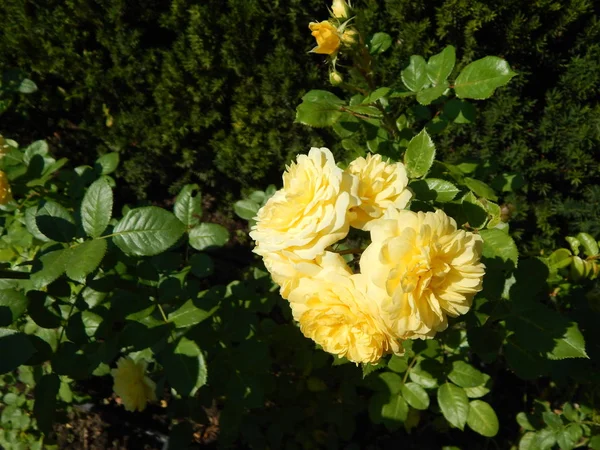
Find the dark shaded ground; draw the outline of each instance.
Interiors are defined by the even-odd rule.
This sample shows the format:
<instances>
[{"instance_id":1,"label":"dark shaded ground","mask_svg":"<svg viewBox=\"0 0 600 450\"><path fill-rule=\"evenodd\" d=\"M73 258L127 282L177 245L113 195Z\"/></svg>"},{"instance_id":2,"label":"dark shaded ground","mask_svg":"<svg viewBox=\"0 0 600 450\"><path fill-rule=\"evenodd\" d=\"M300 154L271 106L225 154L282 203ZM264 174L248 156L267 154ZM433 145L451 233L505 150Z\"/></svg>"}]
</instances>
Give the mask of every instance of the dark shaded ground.
<instances>
[{"instance_id":1,"label":"dark shaded ground","mask_svg":"<svg viewBox=\"0 0 600 450\"><path fill-rule=\"evenodd\" d=\"M88 403L71 407L65 417L57 417L54 427L54 440L60 450L161 450L167 448L170 420L168 415L167 402L170 396L168 390L163 394L167 400L151 404L142 412L129 412L120 404L120 400L112 392L111 383L108 376L80 383L78 389L92 396ZM212 449L218 437L218 410L206 410L209 425L195 424L194 429L193 440L189 448L197 448Z\"/></svg>"}]
</instances>

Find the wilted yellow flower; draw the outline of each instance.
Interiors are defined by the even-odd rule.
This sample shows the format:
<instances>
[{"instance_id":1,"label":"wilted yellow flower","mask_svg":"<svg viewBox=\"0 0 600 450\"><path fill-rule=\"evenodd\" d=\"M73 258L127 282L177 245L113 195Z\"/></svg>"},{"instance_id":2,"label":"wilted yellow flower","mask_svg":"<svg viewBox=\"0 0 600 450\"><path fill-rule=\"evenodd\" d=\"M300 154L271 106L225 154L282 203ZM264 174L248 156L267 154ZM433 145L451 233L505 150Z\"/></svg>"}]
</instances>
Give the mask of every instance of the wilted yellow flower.
<instances>
[{"instance_id":1,"label":"wilted yellow flower","mask_svg":"<svg viewBox=\"0 0 600 450\"><path fill-rule=\"evenodd\" d=\"M407 188L408 180L406 169L402 163L392 163L384 161L380 155L369 154L366 159L362 157L356 159L348 166L347 171L359 179L358 195L362 203L351 210L357 215L349 225L364 230L368 230L375 219L380 218L390 206L400 211L406 207L412 196L411 191Z\"/></svg>"},{"instance_id":2,"label":"wilted yellow flower","mask_svg":"<svg viewBox=\"0 0 600 450\"><path fill-rule=\"evenodd\" d=\"M128 411L141 411L145 409L147 402L156 400L155 389L155 383L145 375L146 369L146 363L143 361L134 362L130 357L121 357L117 363L117 368L110 370L114 380L114 391L122 400L123 404Z\"/></svg>"},{"instance_id":3,"label":"wilted yellow flower","mask_svg":"<svg viewBox=\"0 0 600 450\"><path fill-rule=\"evenodd\" d=\"M4 205L8 203L12 198L11 189L5 172L0 171L0 205Z\"/></svg>"},{"instance_id":4,"label":"wilted yellow flower","mask_svg":"<svg viewBox=\"0 0 600 450\"><path fill-rule=\"evenodd\" d=\"M294 253L286 251L267 253L263 258L264 263L272 278L281 288L280 293L283 298L287 299L290 293L298 284L300 279L306 277L314 277L324 268L340 273L351 274L351 270L347 265L343 257L337 253L331 252L325 252L322 256L318 256L313 260L305 260L300 258Z\"/></svg>"},{"instance_id":5,"label":"wilted yellow flower","mask_svg":"<svg viewBox=\"0 0 600 450\"><path fill-rule=\"evenodd\" d=\"M250 235L256 242L255 253L264 256L274 252L286 251L295 253L299 259L313 260L324 252L327 247L345 237L348 233L350 220L349 209L361 203L357 196L358 179L336 166L332 153L327 148L312 148L308 155L299 155L296 162L289 166L283 176L283 188L276 192L258 212L256 219L257 223L253 226Z\"/></svg>"},{"instance_id":6,"label":"wilted yellow flower","mask_svg":"<svg viewBox=\"0 0 600 450\"><path fill-rule=\"evenodd\" d=\"M392 352L399 353L403 351L399 341L395 338L382 320L378 305L366 295L366 281L361 274L352 275L326 268L313 277L300 279L297 287L291 291L289 299L294 319L298 321L302 332L307 337L312 339L326 351L340 357L344 357L356 363L375 363L384 355Z\"/></svg>"},{"instance_id":7,"label":"wilted yellow flower","mask_svg":"<svg viewBox=\"0 0 600 450\"><path fill-rule=\"evenodd\" d=\"M470 308L474 295L481 290L485 266L480 261L483 240L479 235L457 229L456 222L442 211L426 212L399 211L391 208L383 217L375 222L370 230L372 242L363 253L360 261L361 273L367 276L369 296L380 303L386 322L400 338L427 338L447 327L447 317L466 313Z\"/></svg>"},{"instance_id":8,"label":"wilted yellow flower","mask_svg":"<svg viewBox=\"0 0 600 450\"><path fill-rule=\"evenodd\" d=\"M319 23L312 22L308 25L317 42L317 47L313 48L311 51L315 53L331 55L335 54L339 48L340 44L340 38L338 34L337 29L333 24L328 21L323 21Z\"/></svg>"},{"instance_id":9,"label":"wilted yellow flower","mask_svg":"<svg viewBox=\"0 0 600 450\"><path fill-rule=\"evenodd\" d=\"M351 9L348 3L344 0L333 0L332 7L331 9L333 17L339 19L345 19L350 17Z\"/></svg>"}]
</instances>

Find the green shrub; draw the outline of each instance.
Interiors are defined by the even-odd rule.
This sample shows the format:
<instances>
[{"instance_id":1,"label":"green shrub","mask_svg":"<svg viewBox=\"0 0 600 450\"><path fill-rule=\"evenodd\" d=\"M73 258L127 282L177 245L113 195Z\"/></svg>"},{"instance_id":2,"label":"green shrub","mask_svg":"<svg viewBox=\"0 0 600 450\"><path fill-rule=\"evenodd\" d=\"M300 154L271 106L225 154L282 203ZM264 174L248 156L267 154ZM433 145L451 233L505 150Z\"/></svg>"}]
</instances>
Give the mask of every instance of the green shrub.
<instances>
[{"instance_id":1,"label":"green shrub","mask_svg":"<svg viewBox=\"0 0 600 450\"><path fill-rule=\"evenodd\" d=\"M0 43L0 68L20 67L40 86L40 92L4 116L3 127L28 138L50 137L61 153L88 164L99 150L118 149L122 153L123 177L135 198L166 198L187 182L198 182L205 188L217 187L227 198L237 198L239 190L279 181L279 172L291 156L324 143L333 146L332 136L292 124L292 109L304 92L313 87L326 70L307 52L311 47L306 24L327 11L322 1L286 1L276 8L268 1L161 2L72 0L65 2L51 1L46 8L36 8L32 2L4 2L0 7L4 36ZM356 1L361 13L357 23L365 29L387 29L395 42L379 73L383 85L392 80L412 53L428 56L449 43L463 49L459 67L486 53L507 57L520 75L511 86L483 107L475 123L442 133L439 150L452 162L467 157L489 161L490 169L483 175L490 180L502 170L521 174L527 182L520 193L510 198L518 237L533 253L555 241L561 233L585 230L598 233L595 203L598 180L593 153L599 142L597 89L600 81L598 4L587 0L564 2L545 0L526 2L512 0L493 5L475 0L439 0L424 3L410 0ZM347 151L338 145L337 154L343 158ZM32 119L34 131L22 119Z\"/></svg>"}]
</instances>

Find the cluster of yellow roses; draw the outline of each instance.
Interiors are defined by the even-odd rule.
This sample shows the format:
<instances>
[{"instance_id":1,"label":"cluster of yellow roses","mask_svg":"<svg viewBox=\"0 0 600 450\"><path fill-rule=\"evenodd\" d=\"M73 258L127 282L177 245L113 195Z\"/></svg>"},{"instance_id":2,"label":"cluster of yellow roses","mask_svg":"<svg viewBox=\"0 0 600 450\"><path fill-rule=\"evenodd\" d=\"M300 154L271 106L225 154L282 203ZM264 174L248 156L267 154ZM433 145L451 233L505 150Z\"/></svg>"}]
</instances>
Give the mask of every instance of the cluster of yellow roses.
<instances>
[{"instance_id":1,"label":"cluster of yellow roses","mask_svg":"<svg viewBox=\"0 0 600 450\"><path fill-rule=\"evenodd\" d=\"M337 166L331 152L325 148L312 148L307 155L301 155L287 169L283 176L283 188L275 193L259 211L250 235L256 242L255 252L261 256L274 281L281 287L281 295L288 300L294 317L299 323L301 331L327 351L355 362L374 363L387 353L402 354L401 339L429 338L447 327L447 317L467 313L475 293L481 290L484 266L480 261L483 239L478 235L457 229L456 222L442 211L414 213L405 209L412 197L404 164L385 162L379 154L356 159L344 170ZM360 273L353 273L341 255L329 249L348 234L350 227L369 231L371 242L359 258Z\"/></svg>"}]
</instances>

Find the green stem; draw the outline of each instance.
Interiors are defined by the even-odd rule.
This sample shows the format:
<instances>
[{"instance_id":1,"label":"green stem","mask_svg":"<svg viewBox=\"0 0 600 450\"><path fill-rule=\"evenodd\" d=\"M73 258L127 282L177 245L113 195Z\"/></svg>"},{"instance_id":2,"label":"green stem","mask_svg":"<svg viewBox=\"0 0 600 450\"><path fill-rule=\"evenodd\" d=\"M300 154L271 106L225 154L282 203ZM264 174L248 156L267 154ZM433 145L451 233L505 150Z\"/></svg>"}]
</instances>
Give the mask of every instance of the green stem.
<instances>
[{"instance_id":1,"label":"green stem","mask_svg":"<svg viewBox=\"0 0 600 450\"><path fill-rule=\"evenodd\" d=\"M334 251L340 255L357 254L363 253L364 249L358 248L354 248L352 249L348 249L346 250Z\"/></svg>"},{"instance_id":2,"label":"green stem","mask_svg":"<svg viewBox=\"0 0 600 450\"><path fill-rule=\"evenodd\" d=\"M58 344L62 343L61 342L66 329L66 327L71 316L72 316L75 305L76 299L72 299L72 303L66 319L64 324L63 324L60 335L58 340Z\"/></svg>"},{"instance_id":3,"label":"green stem","mask_svg":"<svg viewBox=\"0 0 600 450\"><path fill-rule=\"evenodd\" d=\"M408 378L410 370L411 370L417 361L419 356L415 355L407 368L406 372L403 378L403 384L405 384Z\"/></svg>"},{"instance_id":4,"label":"green stem","mask_svg":"<svg viewBox=\"0 0 600 450\"><path fill-rule=\"evenodd\" d=\"M169 323L168 319L162 307L163 306L158 303L157 302L157 306L165 323Z\"/></svg>"}]
</instances>

